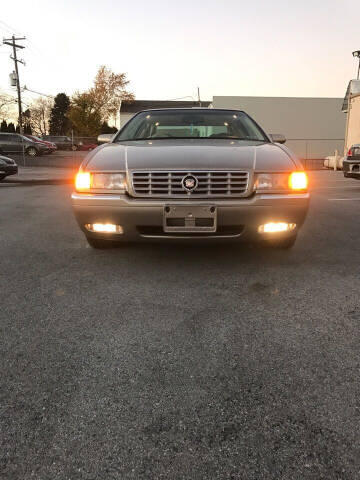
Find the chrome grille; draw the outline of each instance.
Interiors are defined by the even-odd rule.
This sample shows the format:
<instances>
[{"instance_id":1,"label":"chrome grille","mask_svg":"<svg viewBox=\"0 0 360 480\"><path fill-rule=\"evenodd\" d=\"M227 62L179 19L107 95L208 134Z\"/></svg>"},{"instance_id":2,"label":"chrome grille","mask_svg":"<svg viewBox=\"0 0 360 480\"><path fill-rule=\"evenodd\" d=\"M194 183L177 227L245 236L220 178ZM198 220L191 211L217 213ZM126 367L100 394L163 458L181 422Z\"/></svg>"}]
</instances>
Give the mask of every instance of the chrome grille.
<instances>
[{"instance_id":1,"label":"chrome grille","mask_svg":"<svg viewBox=\"0 0 360 480\"><path fill-rule=\"evenodd\" d=\"M248 188L249 180L249 172L243 171L135 171L131 173L132 179L132 187L134 196L145 197L216 197L239 196L245 196ZM182 181L188 175L194 176L198 182L197 187L193 190L189 192L183 188Z\"/></svg>"}]
</instances>

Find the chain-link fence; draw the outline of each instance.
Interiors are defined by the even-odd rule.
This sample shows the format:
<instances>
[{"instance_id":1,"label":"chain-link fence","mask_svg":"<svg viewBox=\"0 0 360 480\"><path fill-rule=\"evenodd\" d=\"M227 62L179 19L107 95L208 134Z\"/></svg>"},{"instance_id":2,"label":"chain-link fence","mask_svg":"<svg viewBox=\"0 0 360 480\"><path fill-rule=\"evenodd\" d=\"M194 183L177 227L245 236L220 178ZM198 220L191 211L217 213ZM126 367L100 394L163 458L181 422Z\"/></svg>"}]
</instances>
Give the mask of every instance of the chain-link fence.
<instances>
[{"instance_id":1,"label":"chain-link fence","mask_svg":"<svg viewBox=\"0 0 360 480\"><path fill-rule=\"evenodd\" d=\"M341 157L344 150L344 139L296 139L288 138L286 144L301 160L306 169L320 169L324 168L324 160L326 156L334 155L336 149Z\"/></svg>"}]
</instances>

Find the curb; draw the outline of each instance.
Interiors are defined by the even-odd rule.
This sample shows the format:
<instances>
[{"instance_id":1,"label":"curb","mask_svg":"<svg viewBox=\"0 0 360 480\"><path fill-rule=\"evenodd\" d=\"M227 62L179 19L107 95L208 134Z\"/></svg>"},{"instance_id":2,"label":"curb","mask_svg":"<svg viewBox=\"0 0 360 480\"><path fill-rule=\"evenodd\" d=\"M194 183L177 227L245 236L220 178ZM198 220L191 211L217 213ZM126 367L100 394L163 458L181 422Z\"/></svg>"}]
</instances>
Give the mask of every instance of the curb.
<instances>
[{"instance_id":1,"label":"curb","mask_svg":"<svg viewBox=\"0 0 360 480\"><path fill-rule=\"evenodd\" d=\"M6 179L1 183L8 184L22 184L31 186L32 185L64 185L73 184L74 181L72 177L71 179Z\"/></svg>"}]
</instances>

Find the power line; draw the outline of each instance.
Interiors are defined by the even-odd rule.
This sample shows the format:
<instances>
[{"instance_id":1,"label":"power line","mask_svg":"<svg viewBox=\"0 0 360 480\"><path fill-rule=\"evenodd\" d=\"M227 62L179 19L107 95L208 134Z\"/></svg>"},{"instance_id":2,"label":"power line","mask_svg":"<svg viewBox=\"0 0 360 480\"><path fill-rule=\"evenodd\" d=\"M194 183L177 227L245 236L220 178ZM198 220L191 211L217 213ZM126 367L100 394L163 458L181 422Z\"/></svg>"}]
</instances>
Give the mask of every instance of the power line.
<instances>
[{"instance_id":1,"label":"power line","mask_svg":"<svg viewBox=\"0 0 360 480\"><path fill-rule=\"evenodd\" d=\"M194 97L190 95L188 96L186 96L173 99L167 100L169 101L173 101L180 100L188 98L190 98L194 101L195 101Z\"/></svg>"},{"instance_id":2,"label":"power line","mask_svg":"<svg viewBox=\"0 0 360 480\"><path fill-rule=\"evenodd\" d=\"M15 32L15 33L20 35L19 31L18 31L14 28L3 21L1 19L0 22L5 28L8 32Z\"/></svg>"},{"instance_id":3,"label":"power line","mask_svg":"<svg viewBox=\"0 0 360 480\"><path fill-rule=\"evenodd\" d=\"M23 90L26 91L30 92L43 96L50 98L55 98L55 96L47 94L46 94L39 92L29 89L26 85L24 85Z\"/></svg>"},{"instance_id":4,"label":"power line","mask_svg":"<svg viewBox=\"0 0 360 480\"><path fill-rule=\"evenodd\" d=\"M13 51L13 56L9 57L14 61L15 69L15 78L17 90L18 101L19 123L20 133L23 134L22 114L21 93L20 82L18 68L18 63L25 65L24 61L17 58L17 49L24 49L24 46L16 43L16 42L25 40L25 37L15 37L15 35L11 35L13 36L9 39L3 39L3 43L12 47Z\"/></svg>"}]
</instances>

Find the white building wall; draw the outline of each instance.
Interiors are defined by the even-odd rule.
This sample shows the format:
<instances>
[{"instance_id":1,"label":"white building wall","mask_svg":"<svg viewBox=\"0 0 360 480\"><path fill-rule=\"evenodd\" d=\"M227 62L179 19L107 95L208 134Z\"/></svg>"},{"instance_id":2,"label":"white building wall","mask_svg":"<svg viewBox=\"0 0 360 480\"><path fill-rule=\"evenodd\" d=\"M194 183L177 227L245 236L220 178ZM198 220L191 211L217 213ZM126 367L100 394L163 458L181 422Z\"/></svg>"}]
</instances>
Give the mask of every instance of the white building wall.
<instances>
[{"instance_id":1,"label":"white building wall","mask_svg":"<svg viewBox=\"0 0 360 480\"><path fill-rule=\"evenodd\" d=\"M350 105L351 105L349 115L349 121L347 133L346 146L346 152L354 144L360 143L360 94L359 94L351 98Z\"/></svg>"},{"instance_id":2,"label":"white building wall","mask_svg":"<svg viewBox=\"0 0 360 480\"><path fill-rule=\"evenodd\" d=\"M120 128L132 118L135 114L133 113L121 112L120 117Z\"/></svg>"},{"instance_id":3,"label":"white building wall","mask_svg":"<svg viewBox=\"0 0 360 480\"><path fill-rule=\"evenodd\" d=\"M323 158L334 153L335 148L343 153L346 122L346 115L341 111L343 98L303 98L281 97L244 97L214 96L213 101L214 108L231 108L243 110L255 119L267 133L283 133L287 139L287 145L301 158Z\"/></svg>"}]
</instances>

